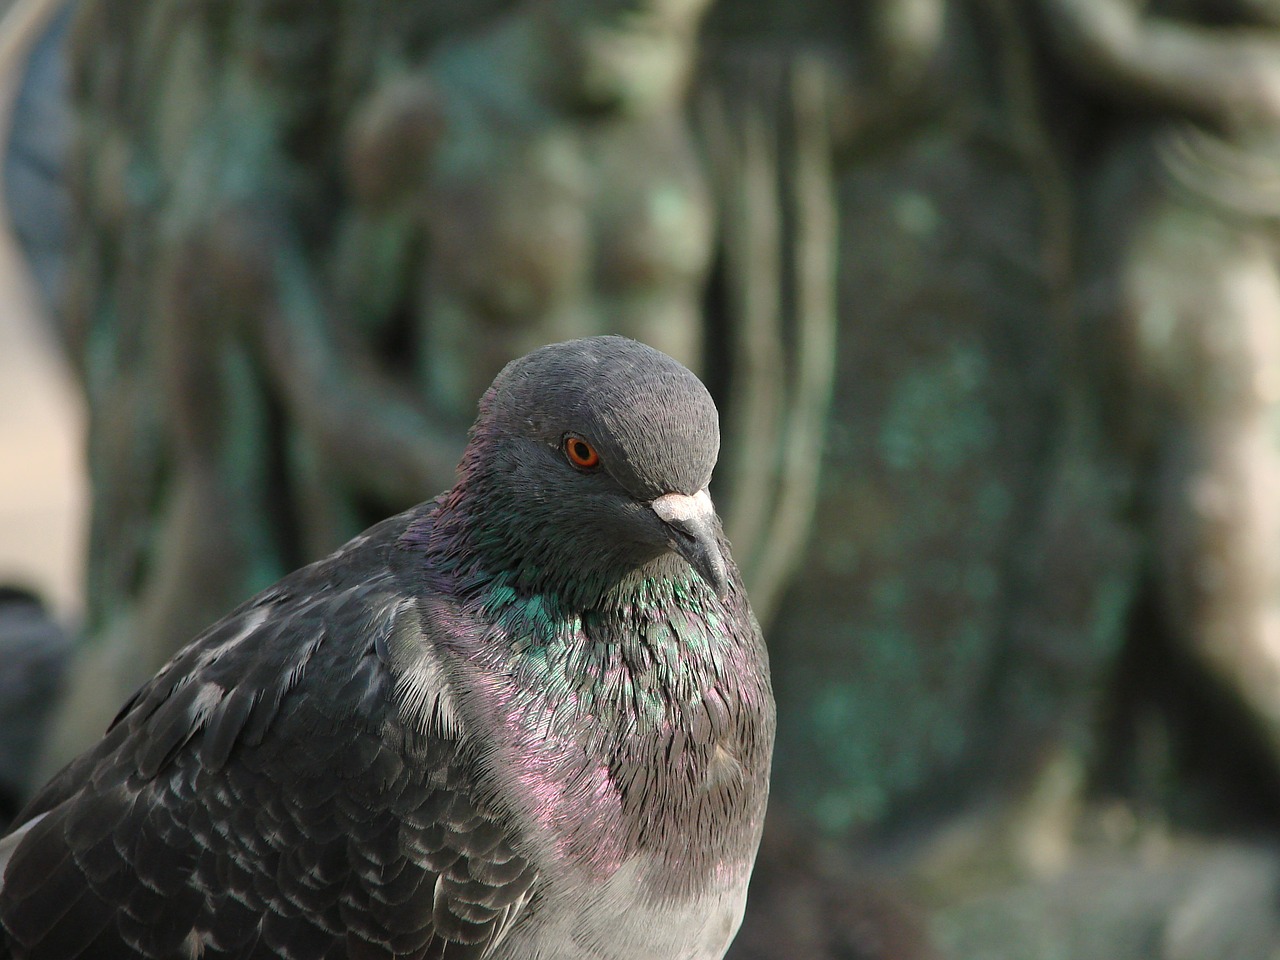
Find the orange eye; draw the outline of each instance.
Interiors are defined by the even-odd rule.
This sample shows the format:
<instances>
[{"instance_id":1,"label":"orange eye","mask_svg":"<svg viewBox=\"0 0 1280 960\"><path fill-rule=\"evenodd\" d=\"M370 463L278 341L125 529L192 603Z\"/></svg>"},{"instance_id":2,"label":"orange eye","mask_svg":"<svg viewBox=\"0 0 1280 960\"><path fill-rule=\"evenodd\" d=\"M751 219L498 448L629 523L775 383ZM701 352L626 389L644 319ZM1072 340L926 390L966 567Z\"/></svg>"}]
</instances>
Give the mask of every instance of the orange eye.
<instances>
[{"instance_id":1,"label":"orange eye","mask_svg":"<svg viewBox=\"0 0 1280 960\"><path fill-rule=\"evenodd\" d=\"M588 470L596 468L600 462L600 456L594 447L589 443L581 438L570 436L564 440L564 450L567 457L572 464L581 469Z\"/></svg>"}]
</instances>

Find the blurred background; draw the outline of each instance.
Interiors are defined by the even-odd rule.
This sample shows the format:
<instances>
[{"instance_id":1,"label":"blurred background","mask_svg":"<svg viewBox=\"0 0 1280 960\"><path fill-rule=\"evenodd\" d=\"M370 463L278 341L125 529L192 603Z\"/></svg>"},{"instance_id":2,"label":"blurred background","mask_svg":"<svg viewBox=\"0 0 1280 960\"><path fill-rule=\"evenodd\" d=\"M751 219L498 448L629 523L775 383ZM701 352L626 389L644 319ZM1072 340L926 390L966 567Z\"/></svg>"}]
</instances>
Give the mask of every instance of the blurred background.
<instances>
[{"instance_id":1,"label":"blurred background","mask_svg":"<svg viewBox=\"0 0 1280 960\"><path fill-rule=\"evenodd\" d=\"M1280 942L1280 3L1264 0L336 0L0 0L0 116L4 225L0 262L0 823L28 791L100 734L123 700L179 646L244 598L383 517L447 488L478 396L505 361L543 343L605 331L639 337L690 364L718 397L724 440L714 491L770 644L780 716L771 814L735 960L1277 960Z\"/></svg>"}]
</instances>

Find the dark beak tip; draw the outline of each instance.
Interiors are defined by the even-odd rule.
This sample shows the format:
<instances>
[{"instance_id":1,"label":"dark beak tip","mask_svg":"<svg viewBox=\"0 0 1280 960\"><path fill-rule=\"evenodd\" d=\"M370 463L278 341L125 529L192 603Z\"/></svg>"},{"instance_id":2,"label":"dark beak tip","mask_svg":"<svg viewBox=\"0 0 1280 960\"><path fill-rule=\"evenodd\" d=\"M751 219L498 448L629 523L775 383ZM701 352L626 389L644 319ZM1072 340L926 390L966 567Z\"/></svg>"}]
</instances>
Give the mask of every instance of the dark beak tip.
<instances>
[{"instance_id":1,"label":"dark beak tip","mask_svg":"<svg viewBox=\"0 0 1280 960\"><path fill-rule=\"evenodd\" d=\"M723 558L717 553L708 571L699 571L718 598L723 599L727 596L729 587L727 572Z\"/></svg>"},{"instance_id":2,"label":"dark beak tip","mask_svg":"<svg viewBox=\"0 0 1280 960\"><path fill-rule=\"evenodd\" d=\"M718 599L724 600L727 596L729 591L729 583L727 578L722 575L719 579L709 582Z\"/></svg>"},{"instance_id":3,"label":"dark beak tip","mask_svg":"<svg viewBox=\"0 0 1280 960\"><path fill-rule=\"evenodd\" d=\"M654 510L671 531L670 545L712 589L721 600L727 595L729 586L727 563L719 543L719 523L708 495L703 491L693 496L673 494L658 498L654 504Z\"/></svg>"},{"instance_id":4,"label":"dark beak tip","mask_svg":"<svg viewBox=\"0 0 1280 960\"><path fill-rule=\"evenodd\" d=\"M676 550L690 565L693 569L712 589L716 596L722 599L727 595L729 586L728 573L725 560L716 542L708 539L685 540L681 539L675 545Z\"/></svg>"}]
</instances>

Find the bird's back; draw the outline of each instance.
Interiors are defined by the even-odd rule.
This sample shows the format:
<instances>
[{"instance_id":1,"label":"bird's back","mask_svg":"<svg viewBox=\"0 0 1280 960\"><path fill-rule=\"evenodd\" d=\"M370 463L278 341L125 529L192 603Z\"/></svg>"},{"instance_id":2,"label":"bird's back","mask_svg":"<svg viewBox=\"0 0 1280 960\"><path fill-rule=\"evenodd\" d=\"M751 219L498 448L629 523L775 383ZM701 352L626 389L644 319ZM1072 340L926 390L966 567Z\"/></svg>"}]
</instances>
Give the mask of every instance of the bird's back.
<instances>
[{"instance_id":1,"label":"bird's back","mask_svg":"<svg viewBox=\"0 0 1280 960\"><path fill-rule=\"evenodd\" d=\"M744 607L732 608L737 632L689 615L686 605L641 604L592 636L577 616L541 632L521 620L543 602L494 583L452 597L419 555L434 518L429 505L383 523L332 556L281 581L208 630L136 694L101 742L57 776L22 813L28 829L10 851L0 896L4 944L14 958L126 957L380 956L582 960L711 960L722 955L738 926L767 793L772 711L758 630ZM543 644L531 661L511 653ZM700 648L686 663L681 644Z\"/></svg>"},{"instance_id":2,"label":"bird's back","mask_svg":"<svg viewBox=\"0 0 1280 960\"><path fill-rule=\"evenodd\" d=\"M180 654L127 705L103 741L57 776L22 815L31 826L13 850L0 889L0 919L8 952L16 957L433 956L448 944L450 957L481 956L523 904L535 872L508 842L503 817L487 793L467 737L440 721L441 703L424 697L407 710L390 663L409 643L423 649L413 594L404 590L396 541L409 515L379 525L336 555L291 576L220 622Z\"/></svg>"}]
</instances>

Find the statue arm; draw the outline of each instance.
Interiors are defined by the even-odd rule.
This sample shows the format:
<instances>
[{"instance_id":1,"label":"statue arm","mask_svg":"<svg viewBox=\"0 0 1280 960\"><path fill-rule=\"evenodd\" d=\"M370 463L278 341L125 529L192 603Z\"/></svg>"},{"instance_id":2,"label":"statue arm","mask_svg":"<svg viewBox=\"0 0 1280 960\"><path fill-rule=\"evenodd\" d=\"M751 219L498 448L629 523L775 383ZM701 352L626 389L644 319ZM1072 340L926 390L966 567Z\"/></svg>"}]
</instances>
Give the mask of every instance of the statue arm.
<instances>
[{"instance_id":1,"label":"statue arm","mask_svg":"<svg viewBox=\"0 0 1280 960\"><path fill-rule=\"evenodd\" d=\"M1142 14L1134 0L1040 0L1057 52L1083 78L1134 97L1162 102L1230 127L1260 122L1273 123L1280 118L1280 39L1269 29L1205 27Z\"/></svg>"}]
</instances>

